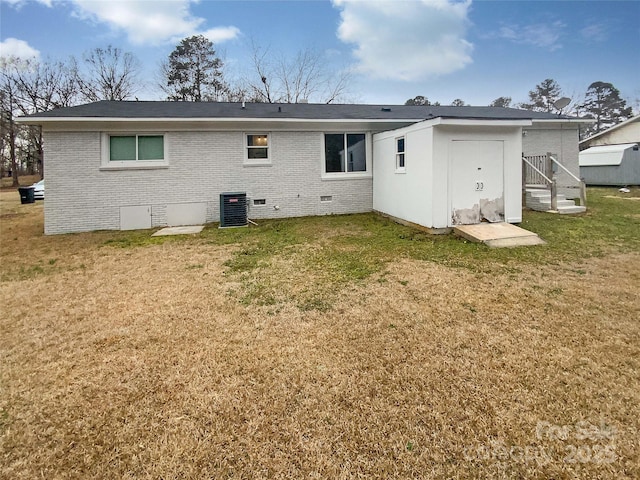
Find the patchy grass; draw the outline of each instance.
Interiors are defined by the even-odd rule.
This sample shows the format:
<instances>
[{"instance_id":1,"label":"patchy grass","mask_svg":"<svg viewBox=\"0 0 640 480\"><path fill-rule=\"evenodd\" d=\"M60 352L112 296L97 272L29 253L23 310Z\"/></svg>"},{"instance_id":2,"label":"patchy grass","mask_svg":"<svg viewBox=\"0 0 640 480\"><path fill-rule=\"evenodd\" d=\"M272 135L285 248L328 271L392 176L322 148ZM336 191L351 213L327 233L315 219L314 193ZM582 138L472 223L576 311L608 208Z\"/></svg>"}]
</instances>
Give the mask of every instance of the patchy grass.
<instances>
[{"instance_id":1,"label":"patchy grass","mask_svg":"<svg viewBox=\"0 0 640 480\"><path fill-rule=\"evenodd\" d=\"M370 214L261 222L259 227L220 230L211 224L200 235L152 238L147 232L102 232L46 237L42 236L42 203L21 206L15 192L0 193L0 231L0 359L0 478L639 478L638 434L640 411L640 285L639 202L626 200L614 189L589 189L589 213L571 218L526 211L523 224L550 242L545 246L493 250L449 236L429 236Z\"/></svg>"},{"instance_id":2,"label":"patchy grass","mask_svg":"<svg viewBox=\"0 0 640 480\"><path fill-rule=\"evenodd\" d=\"M238 273L247 290L242 297L243 303L255 302L273 304L276 298L295 299L308 306L310 291L314 300L325 306L331 304L335 292L350 282L358 282L383 273L388 264L402 258L430 261L450 267L477 272L516 275L539 265L557 265L569 262L577 265L615 250L620 253L640 251L640 218L634 213L640 206L619 200L623 197L609 198L616 189L590 189L589 212L575 216L560 216L531 211L525 212L522 226L538 233L549 242L547 246L536 248L490 249L482 245L461 240L451 235L434 236L399 225L373 214L294 219L266 222L262 227L229 231L208 230L208 237L213 244L226 244L231 240L241 245L227 263L230 273ZM301 273L311 286L305 290L298 289L300 282L289 281ZM639 189L634 189L630 195L638 195Z\"/></svg>"}]
</instances>

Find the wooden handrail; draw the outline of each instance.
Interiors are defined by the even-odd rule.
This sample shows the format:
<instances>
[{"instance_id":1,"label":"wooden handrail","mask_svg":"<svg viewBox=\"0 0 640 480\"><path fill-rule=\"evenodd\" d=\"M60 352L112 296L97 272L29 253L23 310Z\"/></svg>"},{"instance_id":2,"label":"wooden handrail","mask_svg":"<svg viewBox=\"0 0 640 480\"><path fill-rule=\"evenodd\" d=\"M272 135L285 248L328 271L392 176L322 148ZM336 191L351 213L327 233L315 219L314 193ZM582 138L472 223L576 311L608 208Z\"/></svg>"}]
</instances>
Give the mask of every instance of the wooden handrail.
<instances>
[{"instance_id":1,"label":"wooden handrail","mask_svg":"<svg viewBox=\"0 0 640 480\"><path fill-rule=\"evenodd\" d=\"M526 163L534 170L539 174L547 181L550 186L552 182L552 180L548 178L545 174L534 165L525 157L523 155L522 160Z\"/></svg>"},{"instance_id":2,"label":"wooden handrail","mask_svg":"<svg viewBox=\"0 0 640 480\"><path fill-rule=\"evenodd\" d=\"M552 155L548 156L550 157L551 161L555 163L557 165L574 179L578 182L579 182L583 181L571 172L563 165Z\"/></svg>"},{"instance_id":3,"label":"wooden handrail","mask_svg":"<svg viewBox=\"0 0 640 480\"><path fill-rule=\"evenodd\" d=\"M557 160L553 155L549 155L551 161L557 165L574 179L578 182L580 190L580 205L586 207L586 185L584 181L576 176Z\"/></svg>"},{"instance_id":4,"label":"wooden handrail","mask_svg":"<svg viewBox=\"0 0 640 480\"><path fill-rule=\"evenodd\" d=\"M550 178L545 174L553 172L552 165L555 163L573 179L578 183L577 187L567 185L562 188L579 188L579 193L580 205L586 207L586 186L584 182L570 171L557 160L557 155L549 152L545 155L539 155L534 157L540 161L544 160L544 167L547 171L546 173L535 166L524 154L522 157L523 162L525 163L543 179L551 193L551 209L557 209L557 190L556 175L553 173ZM524 191L526 174L523 170L523 193Z\"/></svg>"}]
</instances>

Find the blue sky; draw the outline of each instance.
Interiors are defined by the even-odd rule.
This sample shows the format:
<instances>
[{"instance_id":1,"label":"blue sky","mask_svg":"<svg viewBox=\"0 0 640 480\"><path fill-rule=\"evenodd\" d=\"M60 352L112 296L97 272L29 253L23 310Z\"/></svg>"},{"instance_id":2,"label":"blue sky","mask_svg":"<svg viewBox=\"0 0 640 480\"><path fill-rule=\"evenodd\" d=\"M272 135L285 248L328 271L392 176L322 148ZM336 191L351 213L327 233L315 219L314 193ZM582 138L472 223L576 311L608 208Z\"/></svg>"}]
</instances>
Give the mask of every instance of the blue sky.
<instances>
[{"instance_id":1,"label":"blue sky","mask_svg":"<svg viewBox=\"0 0 640 480\"><path fill-rule=\"evenodd\" d=\"M640 103L640 1L456 1L438 0L362 1L358 0L308 1L78 0L0 0L0 54L62 59L72 55L80 57L85 50L112 45L134 53L143 63L143 77L150 84L137 95L142 99L160 99L160 93L152 88L160 61L165 60L181 37L201 33L212 39L225 60L225 74L231 79L239 79L250 71L252 41L276 55L292 55L303 47L319 50L330 69L351 71L349 101L395 104L420 94L445 105L458 97L473 105L485 105L499 96L511 96L515 102L527 100L527 92L547 77L557 80L567 96L579 98L593 81L612 82L637 111Z\"/></svg>"}]
</instances>

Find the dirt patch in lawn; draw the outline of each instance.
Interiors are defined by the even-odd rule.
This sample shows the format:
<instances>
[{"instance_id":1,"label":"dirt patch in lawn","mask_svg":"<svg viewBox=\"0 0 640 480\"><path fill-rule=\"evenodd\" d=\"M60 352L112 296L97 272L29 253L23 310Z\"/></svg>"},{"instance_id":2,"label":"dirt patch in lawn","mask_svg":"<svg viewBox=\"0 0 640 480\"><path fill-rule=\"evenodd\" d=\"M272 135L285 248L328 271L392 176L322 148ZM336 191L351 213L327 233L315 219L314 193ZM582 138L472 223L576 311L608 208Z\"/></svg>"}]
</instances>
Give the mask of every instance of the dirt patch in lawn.
<instances>
[{"instance_id":1,"label":"dirt patch in lawn","mask_svg":"<svg viewBox=\"0 0 640 480\"><path fill-rule=\"evenodd\" d=\"M247 232L210 232L200 236L156 243L141 235L103 232L59 237L33 236L31 258L11 242L12 256L2 256L0 339L0 478L639 478L638 436L640 412L640 253L607 251L594 258L533 265L527 262L472 269L401 255L391 261L361 246L347 235L316 242L303 236L313 221L305 219L294 243L278 245ZM20 264L42 265L43 272L20 276L8 260ZM219 235L242 235L240 242L227 243ZM364 232L371 232L369 217L359 221ZM479 248L460 242L461 252ZM366 242L380 241L372 234Z\"/></svg>"}]
</instances>

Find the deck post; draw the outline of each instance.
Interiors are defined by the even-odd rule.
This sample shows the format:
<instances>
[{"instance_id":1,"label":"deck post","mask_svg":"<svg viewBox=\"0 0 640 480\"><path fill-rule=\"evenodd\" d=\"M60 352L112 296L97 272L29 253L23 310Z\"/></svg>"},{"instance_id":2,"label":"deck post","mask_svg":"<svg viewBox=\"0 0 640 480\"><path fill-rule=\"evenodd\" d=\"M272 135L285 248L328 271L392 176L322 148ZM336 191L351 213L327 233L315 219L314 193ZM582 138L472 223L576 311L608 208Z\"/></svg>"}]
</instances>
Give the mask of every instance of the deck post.
<instances>
[{"instance_id":1,"label":"deck post","mask_svg":"<svg viewBox=\"0 0 640 480\"><path fill-rule=\"evenodd\" d=\"M550 188L551 198L551 210L556 211L557 211L557 188L556 177L557 176L553 175L551 184Z\"/></svg>"},{"instance_id":2,"label":"deck post","mask_svg":"<svg viewBox=\"0 0 640 480\"><path fill-rule=\"evenodd\" d=\"M553 166L551 158L553 154L551 152L547 152L546 154L545 163L544 169L545 169L544 173L548 178L552 178L553 172Z\"/></svg>"},{"instance_id":3,"label":"deck post","mask_svg":"<svg viewBox=\"0 0 640 480\"><path fill-rule=\"evenodd\" d=\"M586 207L586 195L587 197L586 188L586 184L583 179L581 179L580 186L580 205Z\"/></svg>"},{"instance_id":4,"label":"deck post","mask_svg":"<svg viewBox=\"0 0 640 480\"><path fill-rule=\"evenodd\" d=\"M527 165L524 159L524 151L522 154L521 166L522 172L522 189L521 193L522 197L522 205L524 206L526 203L526 171Z\"/></svg>"}]
</instances>

